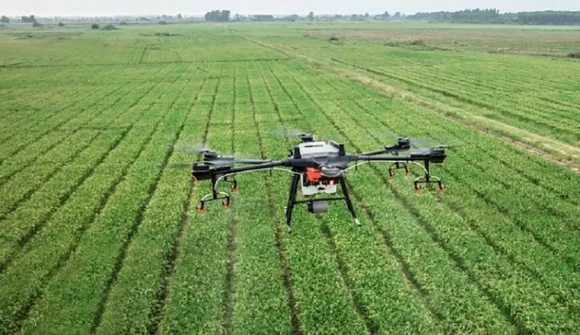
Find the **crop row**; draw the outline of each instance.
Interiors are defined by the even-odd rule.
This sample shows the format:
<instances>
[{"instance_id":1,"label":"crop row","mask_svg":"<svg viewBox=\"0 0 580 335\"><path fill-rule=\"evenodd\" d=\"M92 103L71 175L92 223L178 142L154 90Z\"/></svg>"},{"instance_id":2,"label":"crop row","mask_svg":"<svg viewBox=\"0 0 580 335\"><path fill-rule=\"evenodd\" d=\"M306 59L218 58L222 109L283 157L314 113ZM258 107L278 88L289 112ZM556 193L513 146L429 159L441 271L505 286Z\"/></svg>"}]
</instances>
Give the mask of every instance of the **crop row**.
<instances>
[{"instance_id":1,"label":"crop row","mask_svg":"<svg viewBox=\"0 0 580 335\"><path fill-rule=\"evenodd\" d=\"M578 120L580 115L573 107L566 108L556 103L547 103L535 97L537 89L525 88L525 89L520 86L512 87L500 83L496 83L497 86L486 86L482 88L481 80L487 79L489 75L479 76L483 79L476 79L472 76L467 77L458 73L453 76L442 76L440 72L429 68L406 68L402 69L389 67L381 70L421 82L429 82L442 87L448 92L460 93L474 104L483 106L489 109L510 110L520 110L538 118L555 117L562 119L573 119ZM550 126L556 126L559 124L553 124ZM499 103L501 108L496 105ZM550 118L545 121L551 121Z\"/></svg>"},{"instance_id":2,"label":"crop row","mask_svg":"<svg viewBox=\"0 0 580 335\"><path fill-rule=\"evenodd\" d=\"M415 53L403 50L388 50L377 46L357 46L366 50L363 57L343 48L330 55L325 49L317 56L324 55L346 59L348 63L373 69L378 66L381 71L396 72L402 74L395 76L399 79L408 81L410 76L418 75L418 79L413 81L411 89L417 90L421 84L437 91L437 87L445 86L445 81L455 82L452 89L438 90L450 96L439 95L435 97L453 105L458 104L457 97L465 98L467 103L483 103L491 110L496 110L498 104L502 104L501 113L495 113L495 117L501 117L513 124L536 131L543 129L544 134L562 139L571 143L578 142L578 130L569 125L566 134L549 129L562 127L562 123L553 123L553 112L566 117L568 110L556 111L552 108L542 108L533 101L540 101L535 97L525 94L520 97L501 98L504 91L517 92L531 92L535 95L544 95L553 93L554 89L570 90L575 83L569 75L571 64L551 62L550 67L546 67L546 60L534 63L523 68L523 64L516 59L478 58L474 55L444 55L449 58L444 64L439 61L443 55L436 53L421 53L421 58L415 58ZM481 84L472 83L476 77L483 77L496 90L482 89ZM553 73L547 74L547 69L561 71L562 76L558 76L558 81L553 81ZM481 100L486 91L495 93L485 101ZM552 122L551 127L545 128L537 123ZM469 98L457 92L471 92ZM484 115L489 116L489 111L481 111ZM420 89L421 95L430 93ZM530 113L538 115L531 118ZM524 77L525 80L514 79ZM506 115L513 115L506 119ZM389 60L386 64L385 57ZM574 112L570 115L578 115Z\"/></svg>"},{"instance_id":3,"label":"crop row","mask_svg":"<svg viewBox=\"0 0 580 335\"><path fill-rule=\"evenodd\" d=\"M18 195L18 190L22 189L25 193L13 206L12 210L4 215L3 225L5 229L1 236L4 242L0 251L1 269L19 247L26 242L36 231L40 229L55 211L59 208L90 174L97 163L108 151L109 146L117 142L119 135L127 133L139 115L134 108L143 99L147 96L156 85L141 91L137 90L137 95L127 95L119 102L119 106L126 106L128 111L121 113L122 117L116 114L116 109L112 110L114 115L110 122L124 124L124 127L107 129L106 126L101 132L93 131L89 134L96 136L90 145L76 153L69 162L56 161L52 164L46 163L33 166L38 177L36 186L33 182L37 177L33 174L32 178L14 186L10 193ZM56 154L69 155L68 149L65 145L61 150L55 150ZM45 159L52 160L53 156L49 156ZM74 146L77 142L67 142ZM7 194L5 199L10 199L10 195Z\"/></svg>"},{"instance_id":4,"label":"crop row","mask_svg":"<svg viewBox=\"0 0 580 335\"><path fill-rule=\"evenodd\" d=\"M126 95L141 96L147 91L149 87L132 88L126 87L117 91L118 96L108 98L110 106L104 105L102 110L99 114L98 122L101 126L94 129L84 129L80 127L70 132L53 132L54 136L48 136L36 142L36 146L42 147L44 141L52 142L54 137L60 137L56 145L42 154L37 153L38 156L26 155L18 161L14 162L12 166L21 166L19 170L13 171L7 175L6 182L0 185L0 190L11 190L0 200L0 215L4 217L10 212L15 209L18 204L23 201L46 182L55 174L86 150L100 133L130 109L130 104L116 106ZM124 111L118 112L123 108L128 108ZM85 122L90 124L92 118ZM127 126L123 125L121 129Z\"/></svg>"},{"instance_id":5,"label":"crop row","mask_svg":"<svg viewBox=\"0 0 580 335\"><path fill-rule=\"evenodd\" d=\"M453 261L432 242L429 242L429 235L421 231L420 227L414 227L416 231L410 236L419 235L415 237L405 237L403 241L399 240L398 234L401 229L384 230L395 235L388 242L393 253L393 249L403 254L402 259L399 255L399 261L403 268L408 268L412 280L418 284L417 293L427 292L427 304L441 320L445 327L457 327L457 330L475 329L485 327L501 329L506 326L502 317L485 298L477 294L477 289L465 274L459 269L454 268ZM328 131L329 136L338 140L346 140L342 127L348 127L349 140L347 144L356 145L354 142L365 143L365 140L359 141L360 133L353 128L351 120L347 123L336 120L337 114L336 110L331 113L326 112L321 107L316 100L310 100L309 95L314 89L309 85L305 87L305 83L301 81L294 84L301 90L298 96L303 96L302 101L309 101L310 108L316 111L308 115L317 115L316 120L310 119L319 124L323 122L334 127L334 131ZM378 198L371 198L363 197L363 202L371 204L382 204L383 195ZM410 211L403 204L399 204L396 212L398 217L403 216ZM420 250L431 257L412 257L406 253ZM411 211L408 215L415 220L415 225L419 224L424 218L416 217ZM418 246L405 245L405 243L418 243L425 241ZM402 223L396 220L397 227L405 222L404 218ZM393 210L381 209L388 213ZM350 224L344 221L340 224ZM402 236L409 236L408 232ZM427 274L429 280L424 279ZM365 175L362 171L356 172Z\"/></svg>"},{"instance_id":6,"label":"crop row","mask_svg":"<svg viewBox=\"0 0 580 335\"><path fill-rule=\"evenodd\" d=\"M223 211L220 202L208 203L205 215L199 215L195 209L201 197L210 192L210 187L202 188L200 184L195 184L184 215L181 219L180 233L175 236L169 247L170 265L169 272L164 273L163 296L156 309L154 324L161 332L167 333L177 329L185 333L215 333L220 329L222 316L222 301L224 294L227 263L227 250L226 245L230 216L228 211ZM212 87L211 94L207 94L207 103L199 105L201 117L195 126L196 132L195 139L216 149L231 149L231 136L230 127L226 126L215 129L211 126L212 118L218 113L231 114L231 109L217 108L216 101L222 88L228 86L229 81L225 80L223 73L224 65L221 64L216 87Z\"/></svg>"},{"instance_id":7,"label":"crop row","mask_svg":"<svg viewBox=\"0 0 580 335\"><path fill-rule=\"evenodd\" d=\"M105 305L100 324L96 329L97 333L108 333L122 329L129 332L154 332L158 326L168 292L168 281L173 272L182 234L187 227L193 189L186 169L174 169L168 168L163 171L156 190L143 214L141 223L127 249L125 260L111 288L110 293ZM193 89L187 94L190 106L184 106L186 99L181 105L176 103L175 108L184 109L188 111L175 146L203 142L213 105L199 105L201 94L215 94L219 87L218 81L204 79L197 90ZM170 164L188 162L192 159L187 152L173 151L169 159Z\"/></svg>"},{"instance_id":8,"label":"crop row","mask_svg":"<svg viewBox=\"0 0 580 335\"><path fill-rule=\"evenodd\" d=\"M0 293L2 304L0 322L2 329L6 331L20 327L22 320L31 309L42 293L43 289L66 263L78 246L84 234L92 222L106 207L109 211L116 204L105 205L116 187L124 179L129 168L152 137L167 111L152 108L162 91L173 89L173 83L160 82L159 89L154 90L146 97L126 116L130 119L119 121L128 121L133 120L134 124L122 138L120 142L113 143L103 158L97 160L97 166L90 169L91 173L58 210L43 224L44 228L30 238L8 268L3 273ZM178 78L174 76L169 79L175 83ZM179 71L181 68L173 68L172 71Z\"/></svg>"},{"instance_id":9,"label":"crop row","mask_svg":"<svg viewBox=\"0 0 580 335\"><path fill-rule=\"evenodd\" d=\"M268 205L262 207L251 204L244 206L248 198L235 194L233 201L233 208L224 212L219 203L208 203L206 213L202 215L194 214L183 235L175 276L171 277L165 313L160 326L163 331L170 332L179 329L184 332L231 331L238 333L247 333L254 329L281 331L288 329L289 321L283 287L277 262L273 236L270 225L271 219L266 210ZM244 68L236 65L232 86L229 81L222 81L224 88L216 99L216 108L221 98L223 104L212 113L207 141L214 149L228 151L241 147L248 150L256 140L256 130L251 130L254 125L251 110L245 111L250 105L250 100L244 100L230 92L249 91ZM261 185L244 180L240 186L244 194L258 190ZM191 205L208 191L205 182L198 185ZM221 118L231 120L231 124L213 123L213 117L222 112ZM195 316L193 322L183 323L187 315ZM231 100L229 104L224 105L228 95ZM261 198L257 192L254 199ZM199 240L203 243L191 243Z\"/></svg>"},{"instance_id":10,"label":"crop row","mask_svg":"<svg viewBox=\"0 0 580 335\"><path fill-rule=\"evenodd\" d=\"M119 71L110 75L110 80L96 89L90 86L90 93L84 96L74 93L77 88L66 85L65 90L56 92L49 90L49 94L57 100L52 106L49 99L44 99L40 100L32 99L26 102L31 105L32 112L27 114L20 123L12 124L9 130L3 134L7 135L1 139L2 142L7 141L17 135L18 143L42 133L56 129L61 125L58 120L71 120L70 113L76 113L83 112L83 105L91 105L98 108L100 99L106 91L110 95L114 93L115 89L111 89L111 82L117 83L127 77L127 72ZM132 68L129 75L138 77L149 72L143 68L136 71ZM13 108L17 108L18 103L14 101ZM67 72L69 76L72 74Z\"/></svg>"},{"instance_id":11,"label":"crop row","mask_svg":"<svg viewBox=\"0 0 580 335\"><path fill-rule=\"evenodd\" d=\"M453 184L460 184L451 191L458 188L462 190L456 198L452 195L445 198L450 203L450 207L459 213L469 222L471 227L477 230L497 252L506 254L515 263L543 282L546 288L563 301L575 293L574 282L577 280L574 267L577 258L569 246L575 245L577 231L562 231L546 229L546 224L528 227L529 223L533 223L535 218L540 223L550 222L550 215L560 218L573 215L578 209L573 206L566 207L559 201L559 206L565 208L561 213L546 215L550 208L541 209L543 204L549 203L546 199L541 203L535 203L533 198L527 199L530 194L536 194L535 185L523 181L507 184L502 180L492 176L501 176L502 169L494 166L492 159L481 158L487 155L478 155L475 161L471 153L454 150L452 154L458 158L454 163L463 165L460 172L450 167L443 167ZM403 117L389 126L413 126L426 131L435 124L432 120L421 119L412 121L407 117ZM519 208L515 205L509 206L510 199L516 199L529 205L524 207L529 214L515 212L508 216L502 211L496 212L491 208L500 204L509 204L505 208ZM471 135L469 131L460 127L449 127L449 134L457 133L459 137L465 140ZM542 238L551 233L552 239L557 239L562 242L563 237L567 239L566 243L553 243L553 247L546 246ZM365 110L376 120L380 114L379 110L388 109L388 106L378 106L372 112ZM495 200L502 191L501 186L517 195L506 195L502 201ZM483 220L487 222L486 226L494 225L494 229L483 229L477 225ZM553 249L565 249L560 253L555 253L561 257L550 255ZM489 191L490 182L500 184L500 187L494 187L492 192ZM562 260L573 260L572 267L563 264ZM557 227L559 222L556 221L548 227ZM511 241L505 243L505 236L510 236ZM570 291L566 293L561 292L563 287ZM485 170L482 164L490 165ZM489 196L488 193L494 194L495 197ZM486 171L486 176L480 171ZM576 309L570 304L572 310ZM466 195L472 193L471 197Z\"/></svg>"},{"instance_id":12,"label":"crop row","mask_svg":"<svg viewBox=\"0 0 580 335\"><path fill-rule=\"evenodd\" d=\"M316 219L300 210L303 206L298 205L293 216L294 233L288 239L288 234L284 233L280 241L284 244L288 266L291 273L293 294L296 300L296 306L301 330L308 333L313 331L334 332L341 330L349 332L365 332L365 324L354 304L347 285L343 280L340 270L331 248L320 231ZM271 129L279 129L283 125L273 102L272 96L277 97L274 84L267 84L262 77L261 68L256 63L249 67L251 98L255 103L255 126L262 136L260 151L264 157L281 157L287 154L290 142L281 137L266 136ZM275 171L271 177L267 177L267 184L272 186L266 191L271 198L269 206L275 206L276 217L275 224L284 232L285 220L282 214L287 201L290 176Z\"/></svg>"},{"instance_id":13,"label":"crop row","mask_svg":"<svg viewBox=\"0 0 580 335\"><path fill-rule=\"evenodd\" d=\"M565 124L552 120L552 116L549 112L548 115L529 109L524 109L520 103L516 108L506 100L502 99L495 94L491 94L486 100L482 100L485 96L480 92L467 92L465 86L457 85L447 85L445 88L441 87L441 80L434 82L425 81L425 77L418 73L415 79L412 73L397 74L391 70L376 70L364 66L351 63L344 63L357 68L366 70L373 74L391 79L395 79L409 85L412 90L415 87L428 90L442 95L447 102L450 99L492 110L497 110L500 114L496 115L492 115L488 112L480 111L488 117L497 118L521 127L525 129L529 129L537 133L554 137L570 143L575 143L578 139L578 131L574 126Z\"/></svg>"},{"instance_id":14,"label":"crop row","mask_svg":"<svg viewBox=\"0 0 580 335\"><path fill-rule=\"evenodd\" d=\"M332 206L331 211L339 212L326 214L333 219L325 218L322 224L317 225L334 253L340 268L341 276L348 286L358 312L364 320L368 330L398 328L413 332L436 332L441 331L439 323L441 316L439 312L426 305L422 297L424 293L408 270L408 264L401 260L400 254L394 249L390 241L385 242L381 235L375 234L363 227L357 229L348 212L339 208L345 206L341 204ZM311 129L316 125L321 126L329 122L316 112L315 106L309 104L298 86L290 81L282 82L275 73L282 72L278 69L271 72L277 82L281 85L276 95L277 101L291 100L295 109L304 116L299 125ZM308 224L303 222L303 216L296 220L296 234L302 234L304 229L308 229ZM298 238L292 235L291 239Z\"/></svg>"},{"instance_id":15,"label":"crop row","mask_svg":"<svg viewBox=\"0 0 580 335\"><path fill-rule=\"evenodd\" d=\"M63 141L67 139L67 135L73 134L80 129L92 121L97 120L101 113L107 108L111 101L117 101L122 97L115 94L121 88L128 87L129 83L123 83L122 85L111 90L109 86L102 91L98 90L96 95L84 105L78 106L73 106L69 109L55 113L56 117L48 120L43 120L39 129L25 129L28 131L22 131L22 129L6 143L6 154L2 156L2 175L11 173L20 167L33 162L35 158L59 144ZM33 116L29 121L31 124L35 122ZM45 140L38 144L37 140ZM47 139L43 138L48 135Z\"/></svg>"},{"instance_id":16,"label":"crop row","mask_svg":"<svg viewBox=\"0 0 580 335\"><path fill-rule=\"evenodd\" d=\"M466 102L475 105L480 106L489 110L496 110L504 115L556 129L565 125L553 121L573 119L578 120L579 115L577 111L572 109L562 109L552 104L541 106L541 101L538 101L532 94L526 94L530 91L507 91L503 85L499 85L493 90L482 90L478 87L474 87L469 81L459 79L456 77L447 77L435 72L423 69L404 70L393 68L389 68L380 70L384 73L410 79L416 82L429 83L435 87L440 88L445 91L444 95L448 95L452 92ZM575 130L571 128L566 131Z\"/></svg>"},{"instance_id":17,"label":"crop row","mask_svg":"<svg viewBox=\"0 0 580 335\"><path fill-rule=\"evenodd\" d=\"M181 94L189 85L190 80L178 80L152 107L145 119L149 121L139 130L144 134L150 133L143 143L135 146L140 149L114 189L100 213L80 237L75 252L46 287L41 298L37 301L23 327L24 332L35 332L58 331L59 328L85 333L95 329L98 324L111 287L123 263L127 247L142 222L142 214L156 188L161 171L166 167L170 153L166 146L175 144L175 138L180 134L188 109L183 107L177 111L173 109L178 99L189 98ZM74 286L67 288L65 284L70 281L76 282ZM182 77L188 74L188 69L184 68ZM153 119L148 119L153 116L158 116Z\"/></svg>"},{"instance_id":18,"label":"crop row","mask_svg":"<svg viewBox=\"0 0 580 335\"><path fill-rule=\"evenodd\" d=\"M477 285L501 307L513 313L511 316L518 326L532 329L536 327L551 327L556 326L571 327L572 323L565 318L561 307L548 304L534 297L534 292L539 290L537 283L527 281L504 260L500 257L492 257L493 251L478 237L473 237L458 235L449 229L455 225L455 229L463 230L464 221L452 213L446 214L442 204L433 201L431 197L408 198L405 192L399 192L395 187L394 191L397 196L403 198L409 208L422 218L424 228L438 239L437 243L450 254L450 258L455 259L459 266L467 271L471 280L475 280ZM504 268L504 282L497 286L482 282L479 272L485 269L484 265L496 269ZM361 123L361 126L368 126L372 123L362 123L360 116L355 119L346 115L341 118L342 113L330 104L325 104L321 109L333 110L331 114L337 123L348 129L350 125ZM526 323L524 316L529 313L537 313L539 317L545 318L546 322L542 324ZM473 256L483 252L490 255L488 261L475 267ZM512 295L508 292L515 289L523 294L517 297L523 301L506 299ZM442 212L437 216L433 217L427 214L430 208L439 208ZM537 306L526 310L519 307L523 302L526 306L533 305ZM315 86L308 85L304 92L313 91ZM360 142L357 137L352 137L353 144ZM461 239L472 240L470 244L464 244ZM435 223L445 220L447 224L443 226ZM457 255L466 255L464 260ZM493 272L490 271L487 275L488 279ZM443 241L448 241L449 245L445 245ZM353 127L352 131L356 131L357 127Z\"/></svg>"}]
</instances>

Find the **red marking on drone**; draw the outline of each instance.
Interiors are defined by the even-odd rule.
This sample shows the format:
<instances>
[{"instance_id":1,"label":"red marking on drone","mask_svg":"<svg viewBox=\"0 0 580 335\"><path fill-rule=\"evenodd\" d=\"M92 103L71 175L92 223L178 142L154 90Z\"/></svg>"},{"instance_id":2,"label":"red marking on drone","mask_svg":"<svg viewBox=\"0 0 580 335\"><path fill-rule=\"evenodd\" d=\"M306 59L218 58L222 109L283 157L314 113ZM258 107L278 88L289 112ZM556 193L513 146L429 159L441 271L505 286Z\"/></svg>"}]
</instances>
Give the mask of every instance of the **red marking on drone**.
<instances>
[{"instance_id":1,"label":"red marking on drone","mask_svg":"<svg viewBox=\"0 0 580 335\"><path fill-rule=\"evenodd\" d=\"M318 183L320 180L322 176L321 171L317 169L313 168L306 168L306 176L308 181L314 183Z\"/></svg>"}]
</instances>

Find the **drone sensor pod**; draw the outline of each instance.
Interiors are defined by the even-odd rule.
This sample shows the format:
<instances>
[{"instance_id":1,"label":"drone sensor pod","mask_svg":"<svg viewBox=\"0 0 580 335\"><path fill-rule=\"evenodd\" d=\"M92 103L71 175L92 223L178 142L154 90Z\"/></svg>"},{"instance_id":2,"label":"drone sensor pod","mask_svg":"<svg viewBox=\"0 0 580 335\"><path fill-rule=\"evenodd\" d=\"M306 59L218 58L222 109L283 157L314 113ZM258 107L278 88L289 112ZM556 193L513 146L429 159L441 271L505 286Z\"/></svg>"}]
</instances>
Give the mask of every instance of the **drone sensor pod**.
<instances>
[{"instance_id":1,"label":"drone sensor pod","mask_svg":"<svg viewBox=\"0 0 580 335\"><path fill-rule=\"evenodd\" d=\"M328 211L329 206L328 201L322 201L318 200L320 201L313 201L309 202L307 207L309 212L314 214L325 213Z\"/></svg>"}]
</instances>

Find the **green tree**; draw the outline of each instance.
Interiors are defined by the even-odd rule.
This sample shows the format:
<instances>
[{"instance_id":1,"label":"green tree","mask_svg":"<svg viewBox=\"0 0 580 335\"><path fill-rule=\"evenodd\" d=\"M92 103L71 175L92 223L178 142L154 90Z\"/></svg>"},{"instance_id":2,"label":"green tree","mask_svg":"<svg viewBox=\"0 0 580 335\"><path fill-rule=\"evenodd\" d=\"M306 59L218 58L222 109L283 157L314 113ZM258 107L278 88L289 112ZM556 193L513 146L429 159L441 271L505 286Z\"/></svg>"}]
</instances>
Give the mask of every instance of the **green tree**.
<instances>
[{"instance_id":1,"label":"green tree","mask_svg":"<svg viewBox=\"0 0 580 335\"><path fill-rule=\"evenodd\" d=\"M34 15L29 15L31 16L26 17L28 16L23 16L21 17L21 21L24 23L32 23L36 22L36 19Z\"/></svg>"},{"instance_id":2,"label":"green tree","mask_svg":"<svg viewBox=\"0 0 580 335\"><path fill-rule=\"evenodd\" d=\"M9 23L10 21L11 20L7 17L3 15L0 20L1 23Z\"/></svg>"},{"instance_id":3,"label":"green tree","mask_svg":"<svg viewBox=\"0 0 580 335\"><path fill-rule=\"evenodd\" d=\"M314 13L311 11L308 15L308 20L313 21L314 19Z\"/></svg>"},{"instance_id":4,"label":"green tree","mask_svg":"<svg viewBox=\"0 0 580 335\"><path fill-rule=\"evenodd\" d=\"M205 19L206 21L217 22L226 22L230 20L230 16L231 12L228 10L214 10L205 14Z\"/></svg>"}]
</instances>

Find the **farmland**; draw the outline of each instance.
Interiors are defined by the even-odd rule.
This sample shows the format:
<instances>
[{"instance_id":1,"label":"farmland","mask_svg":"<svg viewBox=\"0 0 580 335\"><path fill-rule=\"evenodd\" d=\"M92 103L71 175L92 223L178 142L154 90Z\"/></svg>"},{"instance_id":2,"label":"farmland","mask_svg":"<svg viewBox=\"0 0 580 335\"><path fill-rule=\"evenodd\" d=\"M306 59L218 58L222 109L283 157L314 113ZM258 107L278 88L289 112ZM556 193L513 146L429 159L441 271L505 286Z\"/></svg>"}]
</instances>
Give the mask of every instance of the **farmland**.
<instances>
[{"instance_id":1,"label":"farmland","mask_svg":"<svg viewBox=\"0 0 580 335\"><path fill-rule=\"evenodd\" d=\"M0 333L167 333L198 334L233 333L571 333L580 328L580 94L580 61L553 55L580 49L580 30L525 32L514 29L489 28L488 37L496 48L520 39L511 33L533 37L538 52L491 53L481 45L486 28L478 27L473 48L446 50L430 47L448 36L450 27L405 27L432 36L420 46L404 37L388 45L374 37L378 29L399 31L402 27L316 24L312 25L194 24L158 26L127 26L115 31L92 31L86 27L38 29L10 28L0 32ZM210 189L206 182L192 183L188 168L174 167L195 160L197 155L177 149L200 143L241 157L284 158L297 139L279 136L283 128L312 130L320 138L338 140L353 152L373 150L394 142L398 135L426 137L453 144L443 165L432 168L448 187L444 193L426 190L414 194L412 180L421 170L389 179L386 166L364 165L348 174L348 182L362 226L357 228L344 205L337 203L323 216L312 216L303 208L296 209L292 234L286 233L283 216L290 175L279 172L238 175L239 188L229 209L214 201L203 214L194 207ZM539 56L543 47L552 50L550 56Z\"/></svg>"}]
</instances>

